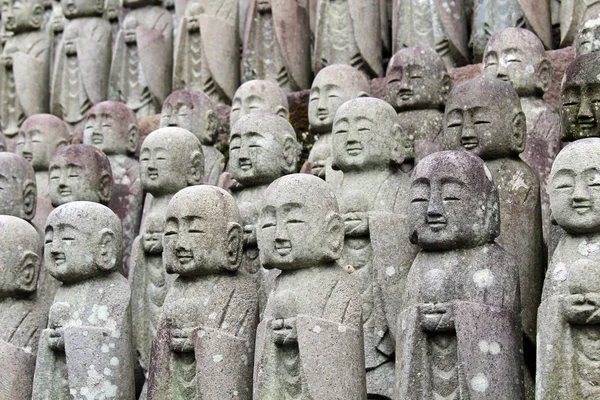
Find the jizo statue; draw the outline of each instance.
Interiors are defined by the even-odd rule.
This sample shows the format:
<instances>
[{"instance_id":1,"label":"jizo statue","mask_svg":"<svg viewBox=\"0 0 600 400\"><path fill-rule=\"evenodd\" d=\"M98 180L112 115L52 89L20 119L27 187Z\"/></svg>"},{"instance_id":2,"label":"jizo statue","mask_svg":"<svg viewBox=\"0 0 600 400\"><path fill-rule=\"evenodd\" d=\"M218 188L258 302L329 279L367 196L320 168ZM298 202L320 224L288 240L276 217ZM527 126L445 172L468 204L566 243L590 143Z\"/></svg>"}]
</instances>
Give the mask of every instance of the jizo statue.
<instances>
[{"instance_id":1,"label":"jizo statue","mask_svg":"<svg viewBox=\"0 0 600 400\"><path fill-rule=\"evenodd\" d=\"M287 96L283 90L276 84L272 82L264 80L254 80L242 84L236 91L233 100L230 115L230 127L232 128L241 117L251 113L260 113L273 114L288 119L289 117L289 108Z\"/></svg>"},{"instance_id":2,"label":"jizo statue","mask_svg":"<svg viewBox=\"0 0 600 400\"><path fill-rule=\"evenodd\" d=\"M21 156L10 152L1 152L0 157L0 194L0 215L7 215L17 217L28 221L32 221L36 214L37 192L35 171L29 162Z\"/></svg>"},{"instance_id":3,"label":"jizo statue","mask_svg":"<svg viewBox=\"0 0 600 400\"><path fill-rule=\"evenodd\" d=\"M560 46L563 47L571 45L574 43L577 33L586 22L596 18L600 15L600 0L561 0L560 5Z\"/></svg>"},{"instance_id":4,"label":"jizo statue","mask_svg":"<svg viewBox=\"0 0 600 400\"><path fill-rule=\"evenodd\" d=\"M576 51L576 57L590 53L600 51L600 17L594 19L588 20L580 29L575 40L574 44Z\"/></svg>"}]
</instances>

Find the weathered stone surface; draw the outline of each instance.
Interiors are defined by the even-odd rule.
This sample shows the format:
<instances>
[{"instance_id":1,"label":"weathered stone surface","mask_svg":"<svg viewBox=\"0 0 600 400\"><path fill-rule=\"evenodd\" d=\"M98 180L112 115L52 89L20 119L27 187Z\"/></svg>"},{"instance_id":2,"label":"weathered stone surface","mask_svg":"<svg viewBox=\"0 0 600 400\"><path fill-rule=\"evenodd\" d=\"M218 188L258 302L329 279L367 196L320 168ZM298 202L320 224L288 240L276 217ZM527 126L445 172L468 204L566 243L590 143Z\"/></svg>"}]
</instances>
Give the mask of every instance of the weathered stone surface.
<instances>
[{"instance_id":1,"label":"weathered stone surface","mask_svg":"<svg viewBox=\"0 0 600 400\"><path fill-rule=\"evenodd\" d=\"M515 261L495 240L500 231L501 203L490 172L480 158L466 152L445 151L432 154L421 161L416 167L410 192L409 220L411 232L411 241L422 248L409 272L397 327L396 362L396 399L463 397L487 399L524 399L523 381L522 338L519 314L519 268Z\"/></svg>"},{"instance_id":2,"label":"weathered stone surface","mask_svg":"<svg viewBox=\"0 0 600 400\"><path fill-rule=\"evenodd\" d=\"M585 54L600 51L600 18L595 18L585 22L577 34L574 45L577 58L578 57Z\"/></svg>"},{"instance_id":3,"label":"weathered stone surface","mask_svg":"<svg viewBox=\"0 0 600 400\"><path fill-rule=\"evenodd\" d=\"M260 113L273 114L288 119L289 117L289 107L286 94L278 85L272 82L264 80L254 80L242 84L236 91L234 96L230 113L230 129L232 129L238 120L245 115L252 113Z\"/></svg>"},{"instance_id":4,"label":"weathered stone surface","mask_svg":"<svg viewBox=\"0 0 600 400\"><path fill-rule=\"evenodd\" d=\"M0 191L0 215L7 215L21 218L30 222L35 216L37 199L36 178L34 169L26 159L19 155L3 151L0 155L0 184L2 188Z\"/></svg>"},{"instance_id":5,"label":"weathered stone surface","mask_svg":"<svg viewBox=\"0 0 600 400\"><path fill-rule=\"evenodd\" d=\"M271 184L265 193L257 232L262 266L282 271L275 281L275 290L270 294L264 317L257 329L254 399L279 400L283 394L302 399L366 399L360 297L356 282L337 264L343 245L343 224L334 195L323 180L307 174L296 174L280 178Z\"/></svg>"},{"instance_id":6,"label":"weathered stone surface","mask_svg":"<svg viewBox=\"0 0 600 400\"><path fill-rule=\"evenodd\" d=\"M578 0L562 0L560 7L560 46L562 47L572 45L575 40L577 33L585 23L587 21L596 18L600 13L600 2L596 0L576 1Z\"/></svg>"},{"instance_id":7,"label":"weathered stone surface","mask_svg":"<svg viewBox=\"0 0 600 400\"><path fill-rule=\"evenodd\" d=\"M0 131L0 152L8 151L7 150L7 145L6 138Z\"/></svg>"}]
</instances>

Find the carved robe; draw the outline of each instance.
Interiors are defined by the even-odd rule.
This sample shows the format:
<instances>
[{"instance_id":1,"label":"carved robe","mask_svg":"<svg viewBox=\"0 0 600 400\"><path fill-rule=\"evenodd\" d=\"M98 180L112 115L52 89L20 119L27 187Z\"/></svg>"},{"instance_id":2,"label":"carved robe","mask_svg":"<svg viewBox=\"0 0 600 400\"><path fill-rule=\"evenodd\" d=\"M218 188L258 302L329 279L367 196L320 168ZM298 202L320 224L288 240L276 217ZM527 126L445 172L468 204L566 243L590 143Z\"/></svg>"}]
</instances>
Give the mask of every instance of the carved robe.
<instances>
[{"instance_id":1,"label":"carved robe","mask_svg":"<svg viewBox=\"0 0 600 400\"><path fill-rule=\"evenodd\" d=\"M153 115L161 112L162 104L171 91L173 40L173 29L172 20L169 12L160 6L149 6L131 10L125 19L137 20L136 35L136 44L125 43L125 30L122 25L117 37L113 57L113 62L111 67L109 99L122 102L135 111L137 117Z\"/></svg>"},{"instance_id":2,"label":"carved robe","mask_svg":"<svg viewBox=\"0 0 600 400\"><path fill-rule=\"evenodd\" d=\"M3 100L0 109L0 118L2 122L2 129L5 135L12 137L18 133L20 125L29 116L40 113L47 113L49 109L49 94L50 42L48 34L42 30L14 35L8 38L4 46L2 55L12 57L12 66L0 68L0 96Z\"/></svg>"},{"instance_id":3,"label":"carved robe","mask_svg":"<svg viewBox=\"0 0 600 400\"><path fill-rule=\"evenodd\" d=\"M560 47L565 47L573 44L578 32L582 28L586 21L596 18L600 12L600 1L596 0L561 0L560 5L560 26L561 38Z\"/></svg>"},{"instance_id":4,"label":"carved robe","mask_svg":"<svg viewBox=\"0 0 600 400\"><path fill-rule=\"evenodd\" d=\"M175 62L173 77L173 90L188 89L203 91L215 102L230 104L239 85L239 35L237 31L238 9L237 0L204 0L200 2L205 8L205 13L193 16L198 20L199 29L190 31L188 14L181 19L176 45Z\"/></svg>"},{"instance_id":5,"label":"carved robe","mask_svg":"<svg viewBox=\"0 0 600 400\"><path fill-rule=\"evenodd\" d=\"M275 82L286 91L291 92L310 88L311 82L310 43L308 12L307 8L300 4L298 0L271 0L271 11L262 13L258 11L257 0L253 0L249 6L246 18L246 30L244 36L244 48L242 57L243 75L243 82L257 79Z\"/></svg>"}]
</instances>

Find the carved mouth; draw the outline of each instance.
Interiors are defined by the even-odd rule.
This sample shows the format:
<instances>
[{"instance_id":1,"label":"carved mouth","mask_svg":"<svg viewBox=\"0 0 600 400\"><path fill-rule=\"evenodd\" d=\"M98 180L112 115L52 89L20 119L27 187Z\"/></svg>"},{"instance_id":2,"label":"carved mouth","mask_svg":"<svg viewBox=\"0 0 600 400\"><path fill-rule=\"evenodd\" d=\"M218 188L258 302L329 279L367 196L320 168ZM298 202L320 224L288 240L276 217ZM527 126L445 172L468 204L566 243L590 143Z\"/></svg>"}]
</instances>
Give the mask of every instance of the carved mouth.
<instances>
[{"instance_id":1,"label":"carved mouth","mask_svg":"<svg viewBox=\"0 0 600 400\"><path fill-rule=\"evenodd\" d=\"M275 249L278 254L283 257L284 257L290 254L292 250L291 242L287 241L285 241L281 243L276 242L275 245Z\"/></svg>"},{"instance_id":2,"label":"carved mouth","mask_svg":"<svg viewBox=\"0 0 600 400\"><path fill-rule=\"evenodd\" d=\"M412 90L401 90L399 93L399 95L400 99L406 101L406 100L410 100L414 95Z\"/></svg>"},{"instance_id":3,"label":"carved mouth","mask_svg":"<svg viewBox=\"0 0 600 400\"><path fill-rule=\"evenodd\" d=\"M327 111L319 111L317 112L317 116L320 120L324 120L328 118L329 116L329 112Z\"/></svg>"},{"instance_id":4,"label":"carved mouth","mask_svg":"<svg viewBox=\"0 0 600 400\"><path fill-rule=\"evenodd\" d=\"M359 143L352 143L346 145L346 152L351 156L356 156L362 153L363 148L361 144Z\"/></svg>"},{"instance_id":5,"label":"carved mouth","mask_svg":"<svg viewBox=\"0 0 600 400\"><path fill-rule=\"evenodd\" d=\"M65 253L53 253L53 257L56 265L61 265L65 263L66 262L66 258L64 254Z\"/></svg>"},{"instance_id":6,"label":"carved mouth","mask_svg":"<svg viewBox=\"0 0 600 400\"><path fill-rule=\"evenodd\" d=\"M158 179L158 177L159 175L157 170L149 170L148 169L147 174L149 178L149 179L154 180Z\"/></svg>"},{"instance_id":7,"label":"carved mouth","mask_svg":"<svg viewBox=\"0 0 600 400\"><path fill-rule=\"evenodd\" d=\"M102 144L103 142L103 137L101 134L97 133L93 133L92 138L92 143L98 145Z\"/></svg>"},{"instance_id":8,"label":"carved mouth","mask_svg":"<svg viewBox=\"0 0 600 400\"><path fill-rule=\"evenodd\" d=\"M239 166L241 170L246 171L250 170L252 167L252 162L248 159L240 159L239 162Z\"/></svg>"},{"instance_id":9,"label":"carved mouth","mask_svg":"<svg viewBox=\"0 0 600 400\"><path fill-rule=\"evenodd\" d=\"M23 152L22 155L22 157L26 159L27 161L31 162L33 158L33 157L32 153L27 152Z\"/></svg>"},{"instance_id":10,"label":"carved mouth","mask_svg":"<svg viewBox=\"0 0 600 400\"><path fill-rule=\"evenodd\" d=\"M427 218L427 223L430 228L435 232L441 230L445 228L447 224L447 221L443 218Z\"/></svg>"},{"instance_id":11,"label":"carved mouth","mask_svg":"<svg viewBox=\"0 0 600 400\"><path fill-rule=\"evenodd\" d=\"M583 214L590 210L591 210L592 206L590 204L586 203L582 204L573 204L572 208L579 214Z\"/></svg>"},{"instance_id":12,"label":"carved mouth","mask_svg":"<svg viewBox=\"0 0 600 400\"><path fill-rule=\"evenodd\" d=\"M59 194L63 197L67 197L71 195L72 193L71 189L67 187L65 188L60 188L59 190Z\"/></svg>"},{"instance_id":13,"label":"carved mouth","mask_svg":"<svg viewBox=\"0 0 600 400\"><path fill-rule=\"evenodd\" d=\"M179 250L177 251L176 252L176 256L179 261L181 264L185 264L191 262L193 259L193 254L191 251L187 250Z\"/></svg>"},{"instance_id":14,"label":"carved mouth","mask_svg":"<svg viewBox=\"0 0 600 400\"><path fill-rule=\"evenodd\" d=\"M468 150L476 148L479 144L479 142L477 138L473 137L469 137L467 138L463 138L461 139L461 143L464 148Z\"/></svg>"},{"instance_id":15,"label":"carved mouth","mask_svg":"<svg viewBox=\"0 0 600 400\"><path fill-rule=\"evenodd\" d=\"M595 121L591 120L592 121L584 121L578 122L578 124L581 130L586 131L594 129L596 125Z\"/></svg>"}]
</instances>

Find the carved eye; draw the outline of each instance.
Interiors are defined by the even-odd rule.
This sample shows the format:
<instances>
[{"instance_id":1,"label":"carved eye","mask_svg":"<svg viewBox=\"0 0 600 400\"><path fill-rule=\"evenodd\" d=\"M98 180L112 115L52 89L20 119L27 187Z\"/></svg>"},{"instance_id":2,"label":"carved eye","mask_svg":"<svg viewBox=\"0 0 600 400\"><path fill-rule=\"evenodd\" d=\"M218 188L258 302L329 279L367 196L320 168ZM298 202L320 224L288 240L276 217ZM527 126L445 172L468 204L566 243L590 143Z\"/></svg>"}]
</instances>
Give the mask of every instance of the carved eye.
<instances>
[{"instance_id":1,"label":"carved eye","mask_svg":"<svg viewBox=\"0 0 600 400\"><path fill-rule=\"evenodd\" d=\"M509 59L508 58L507 63L520 63L521 61L522 60L514 59Z\"/></svg>"},{"instance_id":2,"label":"carved eye","mask_svg":"<svg viewBox=\"0 0 600 400\"><path fill-rule=\"evenodd\" d=\"M400 81L399 79L395 78L391 79L388 82L388 84L392 84L399 83Z\"/></svg>"},{"instance_id":3,"label":"carved eye","mask_svg":"<svg viewBox=\"0 0 600 400\"><path fill-rule=\"evenodd\" d=\"M251 144L247 147L252 148L260 148L263 147L258 144Z\"/></svg>"},{"instance_id":4,"label":"carved eye","mask_svg":"<svg viewBox=\"0 0 600 400\"><path fill-rule=\"evenodd\" d=\"M358 131L360 133L368 133L372 130L370 128L362 127L363 128L359 128Z\"/></svg>"},{"instance_id":5,"label":"carved eye","mask_svg":"<svg viewBox=\"0 0 600 400\"><path fill-rule=\"evenodd\" d=\"M416 197L411 200L411 203L421 203L426 202L429 200L423 197Z\"/></svg>"},{"instance_id":6,"label":"carved eye","mask_svg":"<svg viewBox=\"0 0 600 400\"><path fill-rule=\"evenodd\" d=\"M567 101L569 102L565 102L564 101L563 106L567 107L570 106L575 106L579 105L579 102L575 101Z\"/></svg>"},{"instance_id":7,"label":"carved eye","mask_svg":"<svg viewBox=\"0 0 600 400\"><path fill-rule=\"evenodd\" d=\"M261 228L263 229L272 228L276 226L276 223L272 222L266 222L262 224Z\"/></svg>"},{"instance_id":8,"label":"carved eye","mask_svg":"<svg viewBox=\"0 0 600 400\"><path fill-rule=\"evenodd\" d=\"M443 201L459 201L460 199L458 197L452 196L447 196L443 198Z\"/></svg>"},{"instance_id":9,"label":"carved eye","mask_svg":"<svg viewBox=\"0 0 600 400\"><path fill-rule=\"evenodd\" d=\"M188 233L199 234L205 233L205 232L199 229L195 228L190 228L188 231Z\"/></svg>"},{"instance_id":10,"label":"carved eye","mask_svg":"<svg viewBox=\"0 0 600 400\"><path fill-rule=\"evenodd\" d=\"M479 125L488 124L492 123L490 121L482 120L478 120L474 122L475 125Z\"/></svg>"},{"instance_id":11,"label":"carved eye","mask_svg":"<svg viewBox=\"0 0 600 400\"><path fill-rule=\"evenodd\" d=\"M164 236L167 237L175 235L177 235L177 232L173 230L167 230L164 232Z\"/></svg>"},{"instance_id":12,"label":"carved eye","mask_svg":"<svg viewBox=\"0 0 600 400\"><path fill-rule=\"evenodd\" d=\"M409 78L414 79L416 80L417 79L422 79L423 77L419 75L414 75Z\"/></svg>"},{"instance_id":13,"label":"carved eye","mask_svg":"<svg viewBox=\"0 0 600 400\"><path fill-rule=\"evenodd\" d=\"M304 221L297 219L291 219L286 222L289 224L303 224L304 222Z\"/></svg>"},{"instance_id":14,"label":"carved eye","mask_svg":"<svg viewBox=\"0 0 600 400\"><path fill-rule=\"evenodd\" d=\"M449 122L447 126L448 128L452 128L461 127L462 125L462 121L452 121L454 122Z\"/></svg>"},{"instance_id":15,"label":"carved eye","mask_svg":"<svg viewBox=\"0 0 600 400\"><path fill-rule=\"evenodd\" d=\"M573 187L573 185L569 183L559 183L558 185L557 183L556 189L561 190L568 189L572 189Z\"/></svg>"}]
</instances>

